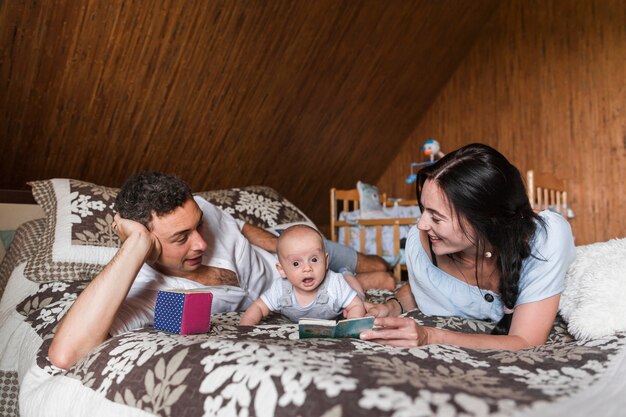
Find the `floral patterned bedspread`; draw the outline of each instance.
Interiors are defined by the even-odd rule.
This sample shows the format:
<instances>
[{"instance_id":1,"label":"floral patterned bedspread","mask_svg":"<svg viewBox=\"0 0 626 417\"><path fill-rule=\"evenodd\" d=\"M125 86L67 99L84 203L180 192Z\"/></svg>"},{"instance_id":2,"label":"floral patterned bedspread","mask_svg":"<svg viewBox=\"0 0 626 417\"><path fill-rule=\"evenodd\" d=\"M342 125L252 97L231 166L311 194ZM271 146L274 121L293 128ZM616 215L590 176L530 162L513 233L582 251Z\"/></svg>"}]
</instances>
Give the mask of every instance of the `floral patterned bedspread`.
<instances>
[{"instance_id":1,"label":"floral patterned bedspread","mask_svg":"<svg viewBox=\"0 0 626 417\"><path fill-rule=\"evenodd\" d=\"M561 319L557 319L547 345L515 352L499 350L477 350L438 345L407 349L396 349L369 342L350 339L298 339L297 326L280 317L273 317L258 327L238 327L239 313L213 315L210 334L182 336L165 333L149 328L123 334L108 340L65 374L110 400L162 416L198 416L202 415L265 416L508 416L515 412L570 396L592 385L605 371L611 358L625 347L626 334L583 343L573 340ZM47 360L46 353L56 325L86 283L82 282L53 282L40 285L39 291L17 306L18 310L44 340L37 359L38 365L51 374L61 374ZM423 324L475 333L491 331L491 323L453 318L426 317L417 310L407 314Z\"/></svg>"}]
</instances>

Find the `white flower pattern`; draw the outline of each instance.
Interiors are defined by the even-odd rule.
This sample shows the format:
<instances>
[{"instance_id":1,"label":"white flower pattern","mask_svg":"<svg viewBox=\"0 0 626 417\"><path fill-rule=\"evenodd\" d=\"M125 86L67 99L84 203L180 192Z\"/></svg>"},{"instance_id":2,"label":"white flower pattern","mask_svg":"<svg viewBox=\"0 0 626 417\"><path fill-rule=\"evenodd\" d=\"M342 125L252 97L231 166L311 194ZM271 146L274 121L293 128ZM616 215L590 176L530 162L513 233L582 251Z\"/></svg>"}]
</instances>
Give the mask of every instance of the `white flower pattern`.
<instances>
[{"instance_id":1,"label":"white flower pattern","mask_svg":"<svg viewBox=\"0 0 626 417\"><path fill-rule=\"evenodd\" d=\"M264 221L270 226L275 226L279 223L276 222L280 209L283 204L280 202L272 200L260 194L241 191L239 200L237 204L234 208L237 212L244 213L250 213Z\"/></svg>"},{"instance_id":2,"label":"white flower pattern","mask_svg":"<svg viewBox=\"0 0 626 417\"><path fill-rule=\"evenodd\" d=\"M73 223L81 223L83 218L90 216L93 216L95 210L101 212L108 206L105 203L99 200L92 200L90 195L79 194L77 190L69 194L71 199L70 205L71 221Z\"/></svg>"},{"instance_id":3,"label":"white flower pattern","mask_svg":"<svg viewBox=\"0 0 626 417\"><path fill-rule=\"evenodd\" d=\"M443 344L406 349L398 349L356 339L297 339L296 325L279 318L256 327L238 327L239 312L212 316L211 333L191 336L171 335L148 328L119 335L103 343L67 374L106 398L162 416L178 415L192 411L193 415L222 416L265 416L316 415L343 416L368 414L386 416L474 416L507 417L519 409L538 409L541 405L573 395L593 385L606 371L612 359L626 348L626 334L585 342L573 341L563 330L566 326L559 320L553 333L555 340L547 345L517 352L463 349ZM42 283L38 292L21 303L18 310L45 341L37 360L40 366L52 375L64 372L51 367L45 354L55 327L85 283ZM408 314L427 325L438 326L444 322L468 332L475 331L480 327L440 318L427 317L416 311Z\"/></svg>"},{"instance_id":4,"label":"white flower pattern","mask_svg":"<svg viewBox=\"0 0 626 417\"><path fill-rule=\"evenodd\" d=\"M200 392L215 398L207 403L205 402L205 412L213 411L217 403L236 409L251 407L257 415L273 416L277 405L285 407L291 404L300 405L305 396L305 390L312 384L331 398L336 397L342 392L356 389L357 379L350 377L349 359L333 358L320 352L310 351L303 354L302 349L296 350L271 344L264 344L248 341L234 341L212 340L202 345L203 348L209 348L216 351L201 361L206 376L200 387ZM275 381L279 376L284 393L279 395ZM256 389L254 404L250 403L250 389ZM223 397L221 402L214 397ZM212 410L206 410L208 404Z\"/></svg>"}]
</instances>

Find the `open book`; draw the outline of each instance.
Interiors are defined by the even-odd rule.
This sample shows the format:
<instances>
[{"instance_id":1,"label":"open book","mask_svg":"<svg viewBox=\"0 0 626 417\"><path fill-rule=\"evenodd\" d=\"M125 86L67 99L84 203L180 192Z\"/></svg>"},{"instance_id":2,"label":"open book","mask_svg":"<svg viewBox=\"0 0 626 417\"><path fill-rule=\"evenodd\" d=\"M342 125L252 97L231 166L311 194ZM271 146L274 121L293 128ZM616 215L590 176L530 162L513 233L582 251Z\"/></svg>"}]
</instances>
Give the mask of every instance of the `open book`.
<instances>
[{"instance_id":1,"label":"open book","mask_svg":"<svg viewBox=\"0 0 626 417\"><path fill-rule=\"evenodd\" d=\"M360 333L373 328L375 317L364 317L362 318L345 319L340 321L309 318L303 318L299 320L299 336L301 339L308 338L358 338Z\"/></svg>"}]
</instances>

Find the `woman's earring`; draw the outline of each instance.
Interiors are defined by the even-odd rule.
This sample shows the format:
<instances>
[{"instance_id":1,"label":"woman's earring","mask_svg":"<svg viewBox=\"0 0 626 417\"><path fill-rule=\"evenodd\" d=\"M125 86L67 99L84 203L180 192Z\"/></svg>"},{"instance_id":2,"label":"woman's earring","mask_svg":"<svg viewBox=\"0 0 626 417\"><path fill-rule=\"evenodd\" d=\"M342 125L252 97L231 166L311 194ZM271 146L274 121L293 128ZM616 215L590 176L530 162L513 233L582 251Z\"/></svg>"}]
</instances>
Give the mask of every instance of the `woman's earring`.
<instances>
[{"instance_id":1,"label":"woman's earring","mask_svg":"<svg viewBox=\"0 0 626 417\"><path fill-rule=\"evenodd\" d=\"M487 251L484 253L484 257L487 258L491 258L492 256L492 252Z\"/></svg>"}]
</instances>

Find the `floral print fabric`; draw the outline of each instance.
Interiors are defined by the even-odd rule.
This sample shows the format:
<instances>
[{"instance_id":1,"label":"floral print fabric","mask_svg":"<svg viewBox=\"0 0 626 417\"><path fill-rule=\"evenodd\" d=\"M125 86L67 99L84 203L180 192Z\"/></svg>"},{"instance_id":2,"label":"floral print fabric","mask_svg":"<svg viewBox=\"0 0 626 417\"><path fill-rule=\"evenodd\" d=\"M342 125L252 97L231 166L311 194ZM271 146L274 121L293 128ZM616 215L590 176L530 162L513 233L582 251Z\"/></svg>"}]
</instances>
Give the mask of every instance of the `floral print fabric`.
<instances>
[{"instance_id":1,"label":"floral print fabric","mask_svg":"<svg viewBox=\"0 0 626 417\"><path fill-rule=\"evenodd\" d=\"M119 190L73 179L53 179L31 182L33 196L46 214L45 226L40 238L37 252L28 259L25 274L31 281L42 282L61 280L87 280L97 275L113 256L120 242L112 227L115 210L114 203ZM260 186L245 187L196 193L236 218L263 228L268 228L283 224L309 220L298 208L270 187Z\"/></svg>"},{"instance_id":2,"label":"floral print fabric","mask_svg":"<svg viewBox=\"0 0 626 417\"><path fill-rule=\"evenodd\" d=\"M611 358L625 347L626 335L622 334L584 343L575 341L567 332L564 323L558 318L547 345L518 351L464 349L446 345L435 345L406 349L396 349L370 342L351 339L298 339L297 327L280 316L272 316L258 327L238 327L239 313L227 313L213 316L210 334L183 336L159 332L151 328L125 333L108 340L66 373L101 395L115 402L163 416L173 415L294 416L508 416L517 411L573 395L593 384L605 371ZM86 282L55 282L41 285L39 291L19 304L18 310L45 341L37 357L39 366L54 374L63 372L50 365L45 355L56 325ZM456 318L428 317L415 310L407 314L424 325L474 333L489 332L493 324ZM390 295L381 293L378 298Z\"/></svg>"}]
</instances>

